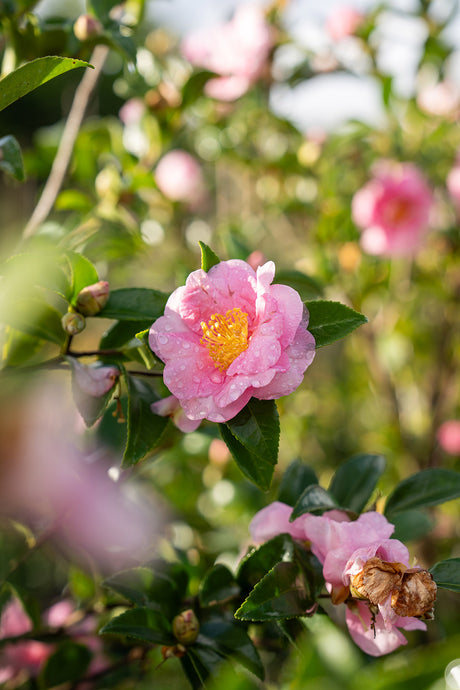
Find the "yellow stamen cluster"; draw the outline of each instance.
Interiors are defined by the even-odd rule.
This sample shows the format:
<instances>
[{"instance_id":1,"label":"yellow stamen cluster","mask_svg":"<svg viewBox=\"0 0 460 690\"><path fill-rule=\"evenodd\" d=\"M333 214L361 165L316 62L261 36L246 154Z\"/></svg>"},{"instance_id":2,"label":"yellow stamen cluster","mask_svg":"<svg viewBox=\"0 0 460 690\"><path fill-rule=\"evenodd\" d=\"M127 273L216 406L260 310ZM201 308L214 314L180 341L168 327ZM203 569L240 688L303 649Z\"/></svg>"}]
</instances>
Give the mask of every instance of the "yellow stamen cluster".
<instances>
[{"instance_id":1,"label":"yellow stamen cluster","mask_svg":"<svg viewBox=\"0 0 460 690\"><path fill-rule=\"evenodd\" d=\"M216 368L223 372L228 368L231 364L248 346L248 315L239 308L234 308L223 314L213 314L208 322L201 322L201 327L203 332L203 336L200 341L208 350L211 357L215 363Z\"/></svg>"}]
</instances>

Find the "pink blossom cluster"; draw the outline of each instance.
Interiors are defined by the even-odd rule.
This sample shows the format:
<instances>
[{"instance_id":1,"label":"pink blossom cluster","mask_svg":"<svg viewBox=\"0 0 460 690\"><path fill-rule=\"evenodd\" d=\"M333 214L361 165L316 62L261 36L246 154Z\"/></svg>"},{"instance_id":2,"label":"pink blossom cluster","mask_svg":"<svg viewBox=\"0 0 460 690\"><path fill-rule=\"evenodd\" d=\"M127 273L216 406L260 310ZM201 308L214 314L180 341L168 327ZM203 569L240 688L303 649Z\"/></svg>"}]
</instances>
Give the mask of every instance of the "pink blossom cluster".
<instances>
[{"instance_id":1,"label":"pink blossom cluster","mask_svg":"<svg viewBox=\"0 0 460 690\"><path fill-rule=\"evenodd\" d=\"M196 158L185 151L177 149L170 151L163 156L158 163L155 172L155 181L160 191L168 198L173 201L188 202L194 204L199 203L205 197L205 185L201 167Z\"/></svg>"},{"instance_id":2,"label":"pink blossom cluster","mask_svg":"<svg viewBox=\"0 0 460 690\"><path fill-rule=\"evenodd\" d=\"M225 422L235 416L253 397L264 400L278 398L294 391L302 381L305 370L314 358L315 340L307 329L308 315L298 293L289 286L273 284L275 265L270 261L255 270L243 260L230 260L216 264L207 272L200 270L192 272L187 279L185 286L177 288L169 298L164 313L151 327L149 340L151 348L164 363L164 382L180 405L188 419L198 421L206 419L216 422ZM175 414L178 408L175 401L169 401L170 408L160 409L165 403L154 403L153 411L162 414Z\"/></svg>"},{"instance_id":3,"label":"pink blossom cluster","mask_svg":"<svg viewBox=\"0 0 460 690\"><path fill-rule=\"evenodd\" d=\"M433 194L422 173L412 163L399 163L381 160L374 169L372 178L360 189L355 194L352 201L352 218L362 231L361 242L363 249L370 254L386 256L397 256L413 254L419 249L425 232L429 226L431 209L433 204Z\"/></svg>"},{"instance_id":4,"label":"pink blossom cluster","mask_svg":"<svg viewBox=\"0 0 460 690\"><path fill-rule=\"evenodd\" d=\"M242 96L263 73L272 45L272 33L266 22L261 5L249 3L238 7L231 21L193 33L184 39L181 47L184 57L194 65L204 68L221 76L211 79L206 83L205 92L210 97L224 101L232 101Z\"/></svg>"},{"instance_id":5,"label":"pink blossom cluster","mask_svg":"<svg viewBox=\"0 0 460 690\"><path fill-rule=\"evenodd\" d=\"M395 528L382 514L375 512L364 513L352 522L344 511L333 510L320 515L306 514L290 522L292 507L277 500L257 513L250 524L250 532L254 543L261 543L281 533L287 533L297 540L310 543L311 550L323 566L323 575L333 603L339 604L347 601L346 622L351 636L355 643L369 655L378 656L388 653L408 642L400 630L426 630L426 623L413 615L400 615L403 608L399 602L398 606L391 592L391 577L400 578L403 573L413 573L409 568L409 553L405 545L390 537ZM426 610L432 605L432 598L435 587L428 575L429 601ZM368 563L366 585L368 589L363 596L363 572L366 568ZM372 591L371 602L365 600ZM372 574L375 582L371 588ZM390 586L386 581L390 576Z\"/></svg>"},{"instance_id":6,"label":"pink blossom cluster","mask_svg":"<svg viewBox=\"0 0 460 690\"><path fill-rule=\"evenodd\" d=\"M93 654L88 673L96 673L106 668L108 664L103 652L101 639L96 635L95 627L96 621L92 615L81 620L72 602L66 599L61 601L50 607L44 614L44 619L47 626L52 629L66 628L69 635L76 641L88 647ZM0 655L0 683L28 677L33 677L37 676L48 658L55 650L55 645L31 639L8 643L3 646ZM0 640L22 636L32 631L33 627L32 622L17 597L12 597L3 609L0 620Z\"/></svg>"}]
</instances>

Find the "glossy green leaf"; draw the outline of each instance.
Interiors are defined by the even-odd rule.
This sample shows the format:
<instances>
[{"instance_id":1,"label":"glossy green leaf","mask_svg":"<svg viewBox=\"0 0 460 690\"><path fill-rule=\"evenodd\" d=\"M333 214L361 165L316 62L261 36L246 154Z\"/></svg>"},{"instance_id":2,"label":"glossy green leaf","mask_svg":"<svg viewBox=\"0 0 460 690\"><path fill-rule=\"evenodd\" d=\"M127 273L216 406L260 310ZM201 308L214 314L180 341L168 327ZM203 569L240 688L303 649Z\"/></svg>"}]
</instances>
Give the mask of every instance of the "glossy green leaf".
<instances>
[{"instance_id":1,"label":"glossy green leaf","mask_svg":"<svg viewBox=\"0 0 460 690\"><path fill-rule=\"evenodd\" d=\"M44 688L51 688L69 682L75 682L82 678L89 666L92 656L88 648L81 644L69 641L65 641L48 658L40 674L40 685Z\"/></svg>"},{"instance_id":2,"label":"glossy green leaf","mask_svg":"<svg viewBox=\"0 0 460 690\"><path fill-rule=\"evenodd\" d=\"M318 484L318 479L312 468L298 460L294 460L288 467L284 473L279 488L278 500L291 506L295 505L300 496L307 487L314 484Z\"/></svg>"},{"instance_id":3,"label":"glossy green leaf","mask_svg":"<svg viewBox=\"0 0 460 690\"><path fill-rule=\"evenodd\" d=\"M267 574L255 587L235 614L236 619L248 621L266 621L297 617L305 615L314 603L309 594L309 589L302 571L298 563L284 561L274 566Z\"/></svg>"},{"instance_id":4,"label":"glossy green leaf","mask_svg":"<svg viewBox=\"0 0 460 690\"><path fill-rule=\"evenodd\" d=\"M185 674L190 683L193 690L201 690L207 687L206 681L209 676L215 677L217 670L222 663L223 659L222 655L215 650L205 646L201 647L195 643L192 647L188 648L187 654L180 659L181 664Z\"/></svg>"},{"instance_id":5,"label":"glossy green leaf","mask_svg":"<svg viewBox=\"0 0 460 690\"><path fill-rule=\"evenodd\" d=\"M374 454L361 454L353 457L348 460L340 466L334 475L328 490L339 505L355 512L359 514L366 505L373 492L378 481L385 469L385 459L382 455Z\"/></svg>"},{"instance_id":6,"label":"glossy green leaf","mask_svg":"<svg viewBox=\"0 0 460 690\"><path fill-rule=\"evenodd\" d=\"M89 63L72 58L53 56L46 56L31 61L21 66L0 79L0 111L8 106L15 101L52 79L62 74L79 67L92 67Z\"/></svg>"},{"instance_id":7,"label":"glossy green leaf","mask_svg":"<svg viewBox=\"0 0 460 690\"><path fill-rule=\"evenodd\" d=\"M284 560L292 559L294 552L294 544L290 534L280 534L252 550L241 560L237 574L237 579L240 584L245 587L254 587L266 574L270 570L278 563Z\"/></svg>"},{"instance_id":8,"label":"glossy green leaf","mask_svg":"<svg viewBox=\"0 0 460 690\"><path fill-rule=\"evenodd\" d=\"M100 349L119 349L135 337L137 333L150 327L153 322L150 320L142 320L138 321L118 321L109 328L103 335L99 344Z\"/></svg>"},{"instance_id":9,"label":"glossy green leaf","mask_svg":"<svg viewBox=\"0 0 460 690\"><path fill-rule=\"evenodd\" d=\"M446 589L457 592L460 592L460 558L457 557L438 562L429 570L439 588Z\"/></svg>"},{"instance_id":10,"label":"glossy green leaf","mask_svg":"<svg viewBox=\"0 0 460 690\"><path fill-rule=\"evenodd\" d=\"M104 318L116 319L124 321L150 321L150 324L163 314L168 295L159 291L147 288L122 288L111 291L106 305L97 316Z\"/></svg>"},{"instance_id":11,"label":"glossy green leaf","mask_svg":"<svg viewBox=\"0 0 460 690\"><path fill-rule=\"evenodd\" d=\"M263 681L264 675L264 669L258 653L249 637L244 629L241 625L221 619L214 619L203 624L200 629L200 634L197 641L199 647L208 646L224 656L236 661L253 673Z\"/></svg>"},{"instance_id":12,"label":"glossy green leaf","mask_svg":"<svg viewBox=\"0 0 460 690\"><path fill-rule=\"evenodd\" d=\"M385 510L385 514L391 521L391 515L416 508L440 504L460 497L460 472L441 468L429 468L413 475L399 483L387 499Z\"/></svg>"},{"instance_id":13,"label":"glossy green leaf","mask_svg":"<svg viewBox=\"0 0 460 690\"><path fill-rule=\"evenodd\" d=\"M290 519L291 521L306 513L313 512L320 512L328 510L336 509L340 507L328 491L327 491L318 485L311 485L307 487L299 498L292 511Z\"/></svg>"},{"instance_id":14,"label":"glossy green leaf","mask_svg":"<svg viewBox=\"0 0 460 690\"><path fill-rule=\"evenodd\" d=\"M427 511L419 510L411 510L398 513L392 516L391 521L395 525L395 530L391 537L404 543L408 541L422 538L434 528L435 522L433 518L429 515Z\"/></svg>"},{"instance_id":15,"label":"glossy green leaf","mask_svg":"<svg viewBox=\"0 0 460 690\"><path fill-rule=\"evenodd\" d=\"M294 559L299 565L302 570L306 584L307 584L309 593L312 600L316 600L323 589L325 583L323 575L323 567L318 559L310 550L306 550L303 544L294 541Z\"/></svg>"},{"instance_id":16,"label":"glossy green leaf","mask_svg":"<svg viewBox=\"0 0 460 690\"><path fill-rule=\"evenodd\" d=\"M55 251L47 245L43 251L23 252L12 256L0 266L0 274L6 278L5 290L28 297L32 288L41 287L55 292L67 299L71 291L69 279L61 265L63 258L61 253Z\"/></svg>"},{"instance_id":17,"label":"glossy green leaf","mask_svg":"<svg viewBox=\"0 0 460 690\"><path fill-rule=\"evenodd\" d=\"M20 147L15 137L9 135L0 139L0 170L3 170L19 181L23 181L25 176L24 173L24 166Z\"/></svg>"},{"instance_id":18,"label":"glossy green leaf","mask_svg":"<svg viewBox=\"0 0 460 690\"><path fill-rule=\"evenodd\" d=\"M58 345L62 345L66 336L61 323L61 314L54 308L41 299L37 292L35 297L31 295L29 299L25 299L11 300L7 308L0 313L0 320L15 329L34 337L54 343Z\"/></svg>"},{"instance_id":19,"label":"glossy green leaf","mask_svg":"<svg viewBox=\"0 0 460 690\"><path fill-rule=\"evenodd\" d=\"M219 426L222 437L242 472L264 491L269 488L277 460L280 429L278 412L274 400L259 400L252 398L249 402L234 418Z\"/></svg>"},{"instance_id":20,"label":"glossy green leaf","mask_svg":"<svg viewBox=\"0 0 460 690\"><path fill-rule=\"evenodd\" d=\"M208 572L202 582L199 595L200 604L204 607L211 606L230 599L238 595L240 588L233 575L227 567L221 564L217 564Z\"/></svg>"},{"instance_id":21,"label":"glossy green leaf","mask_svg":"<svg viewBox=\"0 0 460 690\"><path fill-rule=\"evenodd\" d=\"M297 291L303 301L317 298L323 294L322 286L309 276L297 270L277 270L275 276L274 283L286 285Z\"/></svg>"},{"instance_id":22,"label":"glossy green leaf","mask_svg":"<svg viewBox=\"0 0 460 690\"><path fill-rule=\"evenodd\" d=\"M367 318L349 307L338 302L328 301L317 300L313 301L308 301L305 303L310 315L309 319L308 330L315 337L316 348L322 347L344 337L363 324L367 322Z\"/></svg>"},{"instance_id":23,"label":"glossy green leaf","mask_svg":"<svg viewBox=\"0 0 460 690\"><path fill-rule=\"evenodd\" d=\"M127 424L126 420L127 416L128 401L126 396L122 396L121 398L113 401L106 410L96 428L96 434L101 445L110 449L116 454L120 456L124 453L127 441Z\"/></svg>"},{"instance_id":24,"label":"glossy green leaf","mask_svg":"<svg viewBox=\"0 0 460 690\"><path fill-rule=\"evenodd\" d=\"M166 617L158 611L145 607L138 607L126 611L120 615L113 618L100 630L100 634L114 634L136 639L150 644L173 645L176 641L170 624Z\"/></svg>"},{"instance_id":25,"label":"glossy green leaf","mask_svg":"<svg viewBox=\"0 0 460 690\"><path fill-rule=\"evenodd\" d=\"M43 347L45 341L7 326L5 329L5 337L2 352L2 361L4 365L13 367L23 365Z\"/></svg>"},{"instance_id":26,"label":"glossy green leaf","mask_svg":"<svg viewBox=\"0 0 460 690\"><path fill-rule=\"evenodd\" d=\"M98 282L99 278L96 269L90 261L80 253L68 250L63 259L63 266L68 276L70 287L70 292L68 298L71 303L74 304L78 295L83 288Z\"/></svg>"},{"instance_id":27,"label":"glossy green leaf","mask_svg":"<svg viewBox=\"0 0 460 690\"><path fill-rule=\"evenodd\" d=\"M126 380L128 391L127 427L127 442L122 463L123 468L130 467L146 456L158 443L168 423L168 418L155 415L151 410L151 404L158 399L148 384L134 376L126 375Z\"/></svg>"},{"instance_id":28,"label":"glossy green leaf","mask_svg":"<svg viewBox=\"0 0 460 690\"><path fill-rule=\"evenodd\" d=\"M203 242L199 241L201 252L201 266L202 270L208 272L211 267L221 262L220 260L213 250Z\"/></svg>"}]
</instances>

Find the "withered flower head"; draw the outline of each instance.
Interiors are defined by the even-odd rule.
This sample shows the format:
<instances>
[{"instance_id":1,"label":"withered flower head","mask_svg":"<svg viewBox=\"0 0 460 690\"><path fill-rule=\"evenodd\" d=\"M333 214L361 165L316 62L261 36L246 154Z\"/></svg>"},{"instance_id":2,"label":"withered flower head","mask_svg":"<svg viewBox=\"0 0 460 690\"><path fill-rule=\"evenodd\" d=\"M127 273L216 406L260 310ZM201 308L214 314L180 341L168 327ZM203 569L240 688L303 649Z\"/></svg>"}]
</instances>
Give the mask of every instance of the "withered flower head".
<instances>
[{"instance_id":1,"label":"withered flower head","mask_svg":"<svg viewBox=\"0 0 460 690\"><path fill-rule=\"evenodd\" d=\"M433 579L431 574L426 570L420 570L410 569L403 574L401 586L398 590L393 592L391 600L391 605L393 609L398 615L403 617L422 616L429 614L433 607L436 597L437 586Z\"/></svg>"},{"instance_id":2,"label":"withered flower head","mask_svg":"<svg viewBox=\"0 0 460 690\"><path fill-rule=\"evenodd\" d=\"M352 596L362 599L367 599L373 604L380 604L384 602L393 591L397 591L401 585L403 574L407 567L402 564L395 562L394 563L383 561L377 557L373 557L366 562L362 570L350 578L350 588Z\"/></svg>"}]
</instances>

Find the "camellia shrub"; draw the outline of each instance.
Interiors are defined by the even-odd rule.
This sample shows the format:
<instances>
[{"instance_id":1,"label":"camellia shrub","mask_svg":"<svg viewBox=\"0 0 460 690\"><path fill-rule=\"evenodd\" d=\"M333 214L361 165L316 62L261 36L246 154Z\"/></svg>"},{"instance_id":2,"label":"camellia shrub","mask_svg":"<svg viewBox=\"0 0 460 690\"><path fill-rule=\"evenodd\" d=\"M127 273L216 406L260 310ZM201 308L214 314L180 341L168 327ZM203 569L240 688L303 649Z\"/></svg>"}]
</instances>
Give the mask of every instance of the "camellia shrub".
<instances>
[{"instance_id":1,"label":"camellia shrub","mask_svg":"<svg viewBox=\"0 0 460 690\"><path fill-rule=\"evenodd\" d=\"M57 10L28 1L0 3L1 44L0 113L0 201L3 213L0 273L1 370L0 413L0 682L8 689L173 687L382 689L458 687L460 559L458 526L460 489L459 324L459 92L454 67L458 47L449 39L453 14L421 0L409 13L381 3L367 13L343 6L316 26L320 42L301 37L294 3L237 3L231 18L179 37L159 21L154 2L91 2L82 14L69 5ZM380 115L375 121L346 120L333 127L301 126L294 115L283 115L278 103L343 75L372 84ZM422 28L412 89L402 89L384 61L388 26L398 19Z\"/></svg>"}]
</instances>

